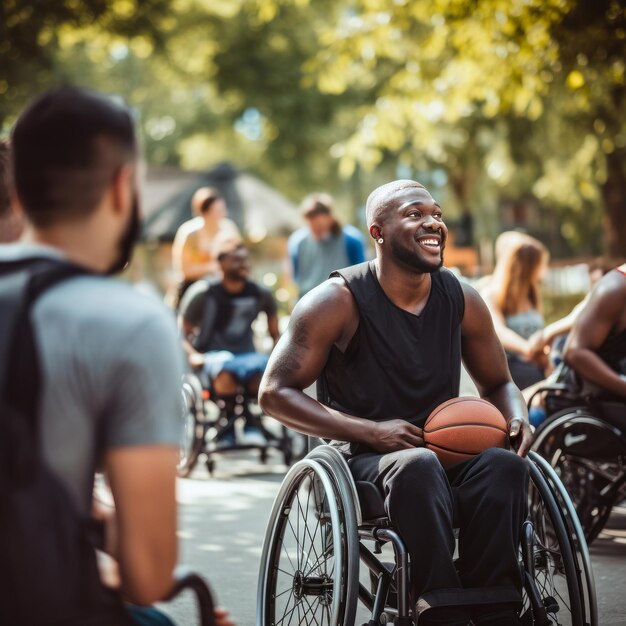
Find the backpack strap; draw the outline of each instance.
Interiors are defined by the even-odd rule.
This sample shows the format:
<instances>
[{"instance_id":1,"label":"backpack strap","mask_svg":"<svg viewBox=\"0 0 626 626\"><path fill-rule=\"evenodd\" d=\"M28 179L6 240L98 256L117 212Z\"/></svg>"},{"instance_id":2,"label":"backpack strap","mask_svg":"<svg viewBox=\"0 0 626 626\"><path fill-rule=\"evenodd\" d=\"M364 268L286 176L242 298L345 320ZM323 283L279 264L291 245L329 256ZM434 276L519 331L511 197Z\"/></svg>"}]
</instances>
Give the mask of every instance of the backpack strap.
<instances>
[{"instance_id":1,"label":"backpack strap","mask_svg":"<svg viewBox=\"0 0 626 626\"><path fill-rule=\"evenodd\" d=\"M0 327L2 331L0 335L0 399L5 397L9 369L12 364L12 356L21 336L20 328L30 323L30 308L39 296L56 284L73 276L88 273L86 268L59 259L34 257L0 264Z\"/></svg>"}]
</instances>

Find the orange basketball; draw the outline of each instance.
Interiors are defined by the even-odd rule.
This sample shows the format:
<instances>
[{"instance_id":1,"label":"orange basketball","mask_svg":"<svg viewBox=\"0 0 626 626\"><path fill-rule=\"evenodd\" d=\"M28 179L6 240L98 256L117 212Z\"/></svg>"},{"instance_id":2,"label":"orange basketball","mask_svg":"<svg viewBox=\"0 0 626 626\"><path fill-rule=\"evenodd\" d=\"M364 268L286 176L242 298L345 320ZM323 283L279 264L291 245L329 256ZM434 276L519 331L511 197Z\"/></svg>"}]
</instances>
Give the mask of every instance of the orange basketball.
<instances>
[{"instance_id":1,"label":"orange basketball","mask_svg":"<svg viewBox=\"0 0 626 626\"><path fill-rule=\"evenodd\" d=\"M504 448L508 438L508 430L505 418L495 406L486 400L474 397L458 397L446 401L433 410L424 424L424 436L425 446L435 452L444 467L471 458L490 447Z\"/></svg>"}]
</instances>

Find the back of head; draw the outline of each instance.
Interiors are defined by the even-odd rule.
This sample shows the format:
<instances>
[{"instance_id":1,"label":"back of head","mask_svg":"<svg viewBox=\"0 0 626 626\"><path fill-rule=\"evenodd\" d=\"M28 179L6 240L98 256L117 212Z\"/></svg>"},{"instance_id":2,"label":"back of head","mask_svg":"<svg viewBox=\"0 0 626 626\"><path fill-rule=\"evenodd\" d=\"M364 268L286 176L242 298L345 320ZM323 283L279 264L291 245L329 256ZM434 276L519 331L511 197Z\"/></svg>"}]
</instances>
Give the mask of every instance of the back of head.
<instances>
[{"instance_id":1,"label":"back of head","mask_svg":"<svg viewBox=\"0 0 626 626\"><path fill-rule=\"evenodd\" d=\"M217 189L210 187L202 187L197 189L193 196L191 201L192 213L197 216L201 215L205 215L210 211L212 206L217 200L222 199L222 196Z\"/></svg>"},{"instance_id":2,"label":"back of head","mask_svg":"<svg viewBox=\"0 0 626 626\"><path fill-rule=\"evenodd\" d=\"M131 111L117 100L83 88L65 87L47 92L33 101L19 117L12 134L12 155L15 190L26 214L35 227L46 227L60 222L79 220L89 216L98 206L110 184L121 167L137 159L138 148Z\"/></svg>"}]
</instances>

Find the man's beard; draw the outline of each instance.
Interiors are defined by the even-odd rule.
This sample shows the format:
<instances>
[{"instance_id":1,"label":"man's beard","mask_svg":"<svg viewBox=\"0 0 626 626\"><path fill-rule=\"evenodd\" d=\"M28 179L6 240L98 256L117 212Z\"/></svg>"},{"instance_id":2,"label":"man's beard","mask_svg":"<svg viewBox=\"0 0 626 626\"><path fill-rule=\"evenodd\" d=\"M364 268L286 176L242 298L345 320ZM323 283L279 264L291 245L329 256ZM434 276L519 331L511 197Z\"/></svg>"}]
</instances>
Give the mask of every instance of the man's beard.
<instances>
[{"instance_id":1,"label":"man's beard","mask_svg":"<svg viewBox=\"0 0 626 626\"><path fill-rule=\"evenodd\" d=\"M391 240L391 252L394 258L403 265L420 273L431 273L439 269L443 264L443 254L444 246L442 245L440 253L440 260L438 264L426 262L416 251L403 246L395 240Z\"/></svg>"},{"instance_id":2,"label":"man's beard","mask_svg":"<svg viewBox=\"0 0 626 626\"><path fill-rule=\"evenodd\" d=\"M133 251L141 233L141 224L138 195L135 193L133 196L133 203L130 216L126 230L120 239L118 245L118 256L107 272L110 275L118 273L125 269L132 259Z\"/></svg>"}]
</instances>

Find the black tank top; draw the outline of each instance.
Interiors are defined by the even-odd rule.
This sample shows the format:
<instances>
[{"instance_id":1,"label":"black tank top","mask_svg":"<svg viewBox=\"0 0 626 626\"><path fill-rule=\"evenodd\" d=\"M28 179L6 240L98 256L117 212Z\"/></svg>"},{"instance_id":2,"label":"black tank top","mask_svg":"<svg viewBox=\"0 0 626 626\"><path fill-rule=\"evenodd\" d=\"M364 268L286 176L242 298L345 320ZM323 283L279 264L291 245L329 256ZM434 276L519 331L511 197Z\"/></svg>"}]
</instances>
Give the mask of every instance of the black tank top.
<instances>
[{"instance_id":1,"label":"black tank top","mask_svg":"<svg viewBox=\"0 0 626 626\"><path fill-rule=\"evenodd\" d=\"M460 283L450 271L443 269L433 272L431 290L426 304L420 315L414 315L396 306L387 296L378 282L374 261L333 272L332 276L342 276L354 297L359 313L359 325L344 354L334 345L323 371L320 400L332 407L349 414L372 420L403 418L420 427L435 406L459 394L461 358L461 324L464 312L464 296Z\"/></svg>"}]
</instances>

